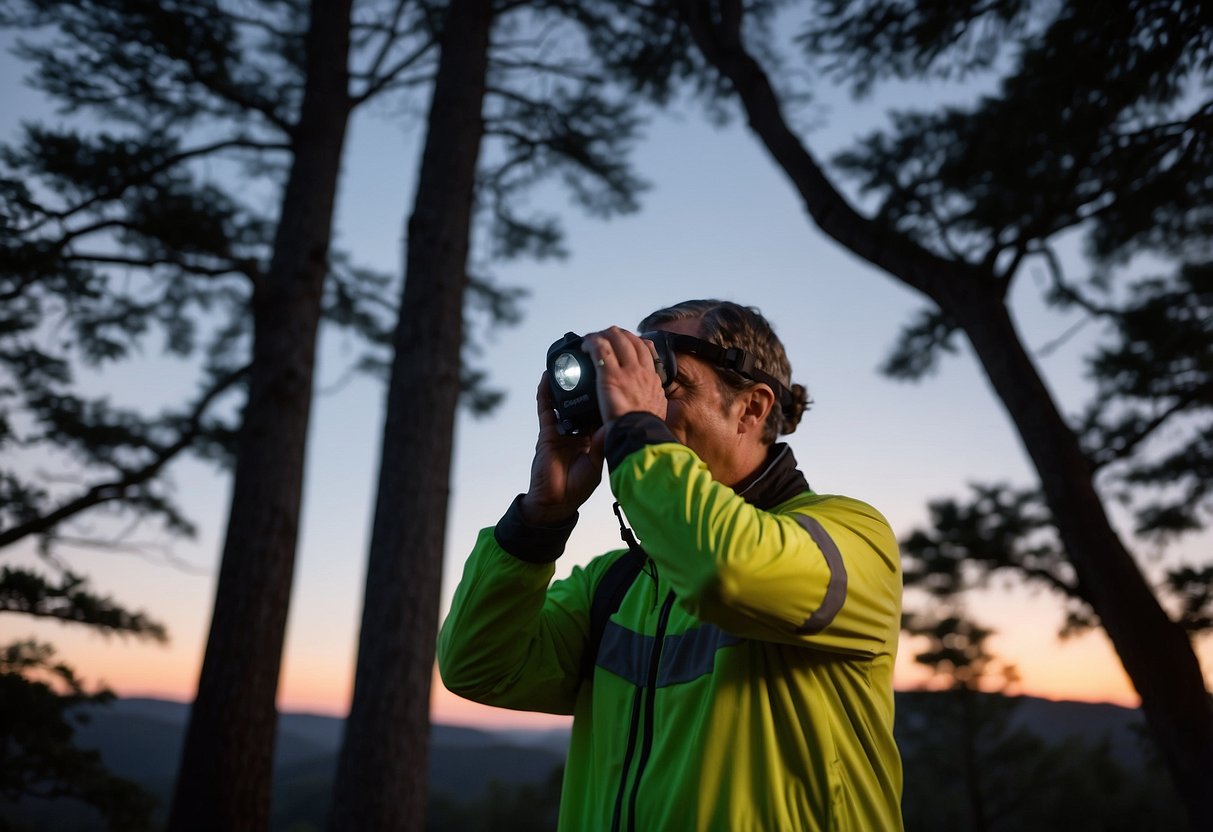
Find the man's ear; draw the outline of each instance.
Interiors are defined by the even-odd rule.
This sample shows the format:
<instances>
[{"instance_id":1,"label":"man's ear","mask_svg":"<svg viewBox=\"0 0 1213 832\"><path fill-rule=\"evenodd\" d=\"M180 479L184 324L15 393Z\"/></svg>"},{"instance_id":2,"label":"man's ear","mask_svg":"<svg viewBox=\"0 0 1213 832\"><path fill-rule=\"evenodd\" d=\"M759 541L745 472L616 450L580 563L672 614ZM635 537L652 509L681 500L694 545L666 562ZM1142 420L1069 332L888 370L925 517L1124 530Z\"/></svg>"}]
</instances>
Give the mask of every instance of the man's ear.
<instances>
[{"instance_id":1,"label":"man's ear","mask_svg":"<svg viewBox=\"0 0 1213 832\"><path fill-rule=\"evenodd\" d=\"M765 384L759 383L736 395L736 401L742 406L739 414L738 433L762 432L764 426L768 416L775 404L775 396L770 387Z\"/></svg>"}]
</instances>

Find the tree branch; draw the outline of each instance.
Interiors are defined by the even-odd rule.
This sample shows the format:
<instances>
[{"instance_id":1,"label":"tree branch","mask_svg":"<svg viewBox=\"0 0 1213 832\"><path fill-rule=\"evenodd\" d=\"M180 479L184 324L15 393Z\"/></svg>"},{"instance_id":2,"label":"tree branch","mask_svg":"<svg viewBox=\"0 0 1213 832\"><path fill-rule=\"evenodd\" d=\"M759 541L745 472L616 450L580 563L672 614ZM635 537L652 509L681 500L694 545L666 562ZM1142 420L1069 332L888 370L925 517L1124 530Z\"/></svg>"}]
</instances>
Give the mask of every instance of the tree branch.
<instances>
[{"instance_id":1,"label":"tree branch","mask_svg":"<svg viewBox=\"0 0 1213 832\"><path fill-rule=\"evenodd\" d=\"M417 83L421 80L429 80L433 75L418 76L417 80L406 82L398 81L400 75L420 62L436 45L436 41L430 40L411 53L403 57L387 71L377 77L378 63L364 74L351 75L351 78L367 81L367 87L359 94L351 98L351 106L356 107L383 91Z\"/></svg>"},{"instance_id":2,"label":"tree branch","mask_svg":"<svg viewBox=\"0 0 1213 832\"><path fill-rule=\"evenodd\" d=\"M249 368L246 366L218 378L214 384L193 407L184 430L175 442L157 450L154 458L141 468L124 472L117 479L93 485L82 494L45 514L0 532L0 549L28 536L43 533L57 524L87 509L122 497L126 489L143 483L155 476L173 459L189 447L201 432L201 423L206 411L215 400L244 377Z\"/></svg>"},{"instance_id":3,"label":"tree branch","mask_svg":"<svg viewBox=\"0 0 1213 832\"><path fill-rule=\"evenodd\" d=\"M1029 253L1028 247L1018 244L1014 249L1014 253L1010 262L1001 274L997 274L996 278L1004 288L1003 293L1005 297L1020 266ZM984 259L990 271L994 273L998 256L1007 249L995 240L990 251Z\"/></svg>"},{"instance_id":4,"label":"tree branch","mask_svg":"<svg viewBox=\"0 0 1213 832\"><path fill-rule=\"evenodd\" d=\"M111 218L97 221L89 225L74 229L65 229L62 236L57 239L47 241L54 250L62 250L75 240L98 232L113 229L123 229L138 232L139 230L134 224L124 219Z\"/></svg>"},{"instance_id":5,"label":"tree branch","mask_svg":"<svg viewBox=\"0 0 1213 832\"><path fill-rule=\"evenodd\" d=\"M248 259L228 261L228 265L223 267L209 267L198 264L191 264L180 258L166 257L145 259L95 253L81 253L63 257L64 262L78 262L111 265L122 265L140 268L153 268L157 266L173 266L195 275L206 277L220 277L231 274L237 274L247 278L255 285L260 278L261 272L255 261Z\"/></svg>"},{"instance_id":6,"label":"tree branch","mask_svg":"<svg viewBox=\"0 0 1213 832\"><path fill-rule=\"evenodd\" d=\"M228 79L219 78L205 68L199 65L194 55L190 54L181 59L189 68L192 75L201 86L223 100L240 108L260 114L271 124L288 136L294 136L295 126L279 115L269 103L251 98L235 84L230 83Z\"/></svg>"},{"instance_id":7,"label":"tree branch","mask_svg":"<svg viewBox=\"0 0 1213 832\"><path fill-rule=\"evenodd\" d=\"M751 127L798 190L811 217L822 231L851 251L929 297L947 311L958 306L952 299L958 291L971 291L977 285L990 282L992 276L970 264L944 259L893 228L861 215L831 183L817 161L794 134L783 117L777 97L762 67L743 49L740 36L742 12L741 0L722 0L722 21L712 21L712 4L704 0L678 0L678 12L705 59L732 84L743 105Z\"/></svg>"},{"instance_id":8,"label":"tree branch","mask_svg":"<svg viewBox=\"0 0 1213 832\"><path fill-rule=\"evenodd\" d=\"M367 77L373 77L378 74L392 47L400 35L397 27L410 0L397 0L396 6L389 23L382 27L384 35L383 42L366 73Z\"/></svg>"},{"instance_id":9,"label":"tree branch","mask_svg":"<svg viewBox=\"0 0 1213 832\"><path fill-rule=\"evenodd\" d=\"M1025 577L1040 581L1069 598L1085 602L1087 600L1081 595L1078 587L1070 584L1048 570L1026 567L1017 563L1014 567L1010 567Z\"/></svg>"},{"instance_id":10,"label":"tree branch","mask_svg":"<svg viewBox=\"0 0 1213 832\"><path fill-rule=\"evenodd\" d=\"M302 39L306 33L302 30L293 30L280 28L265 20L239 14L230 10L225 10L224 14L238 25L260 30L285 41L294 38Z\"/></svg>"},{"instance_id":11,"label":"tree branch","mask_svg":"<svg viewBox=\"0 0 1213 832\"><path fill-rule=\"evenodd\" d=\"M433 72L426 71L414 75L397 77L389 82L377 86L372 90L367 90L351 99L353 108L363 104L373 96L377 96L396 91L425 85L433 82L435 76Z\"/></svg>"},{"instance_id":12,"label":"tree branch","mask_svg":"<svg viewBox=\"0 0 1213 832\"><path fill-rule=\"evenodd\" d=\"M40 229L46 222L66 220L102 201L116 198L133 186L146 183L154 176L185 161L234 148L255 150L290 151L290 144L258 141L243 136L240 136L182 151L167 157L149 168L137 172L135 176L112 184L107 182L98 192L82 202L61 211L47 211L43 209L44 218L33 225L19 230L18 234L27 235Z\"/></svg>"},{"instance_id":13,"label":"tree branch","mask_svg":"<svg viewBox=\"0 0 1213 832\"><path fill-rule=\"evenodd\" d=\"M1093 469L1097 471L1132 454L1134 450L1166 423L1173 416L1184 411L1194 403L1201 400L1212 392L1210 385L1200 385L1189 391L1186 395L1178 396L1172 404L1148 422L1142 429L1114 449L1101 449L1104 453L1092 454Z\"/></svg>"},{"instance_id":14,"label":"tree branch","mask_svg":"<svg viewBox=\"0 0 1213 832\"><path fill-rule=\"evenodd\" d=\"M1060 260L1053 248L1041 242L1029 253L1038 254L1044 259L1053 282L1054 288L1059 297L1078 306L1097 317L1119 317L1121 313L1118 309L1097 303L1081 293L1078 289L1066 281Z\"/></svg>"},{"instance_id":15,"label":"tree branch","mask_svg":"<svg viewBox=\"0 0 1213 832\"><path fill-rule=\"evenodd\" d=\"M493 68L508 71L528 71L544 73L577 81L584 83L595 84L603 82L602 73L586 71L574 64L556 64L533 60L512 60L498 59L493 61Z\"/></svg>"},{"instance_id":16,"label":"tree branch","mask_svg":"<svg viewBox=\"0 0 1213 832\"><path fill-rule=\"evenodd\" d=\"M34 617L49 618L67 623L85 624L105 635L113 633L151 639L164 644L167 640L167 631L163 625L149 618L142 612L131 612L113 602L110 598L95 595L88 591L87 580L68 571L63 574L58 585L49 584L43 576L27 569L5 567L0 573L0 613L15 613Z\"/></svg>"}]
</instances>

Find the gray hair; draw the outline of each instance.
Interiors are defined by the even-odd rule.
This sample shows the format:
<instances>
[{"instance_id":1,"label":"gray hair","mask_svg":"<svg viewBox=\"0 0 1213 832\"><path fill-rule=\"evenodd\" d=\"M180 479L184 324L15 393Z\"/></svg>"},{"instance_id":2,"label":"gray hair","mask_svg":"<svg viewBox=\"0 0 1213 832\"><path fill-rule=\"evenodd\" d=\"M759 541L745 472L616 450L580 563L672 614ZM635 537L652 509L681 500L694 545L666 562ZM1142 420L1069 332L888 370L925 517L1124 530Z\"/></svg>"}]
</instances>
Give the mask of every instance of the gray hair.
<instances>
[{"instance_id":1,"label":"gray hair","mask_svg":"<svg viewBox=\"0 0 1213 832\"><path fill-rule=\"evenodd\" d=\"M699 331L696 336L725 348L737 347L753 355L757 367L776 379L791 391L793 402L792 412L784 413L777 400L764 425L763 441L770 445L779 435L793 433L811 401L805 386L791 383L791 368L784 348L770 324L757 308L715 299L698 299L685 301L653 312L640 322L639 329L642 333L679 320L699 319ZM717 374L728 402L739 392L753 387L758 383L729 370L719 369Z\"/></svg>"}]
</instances>

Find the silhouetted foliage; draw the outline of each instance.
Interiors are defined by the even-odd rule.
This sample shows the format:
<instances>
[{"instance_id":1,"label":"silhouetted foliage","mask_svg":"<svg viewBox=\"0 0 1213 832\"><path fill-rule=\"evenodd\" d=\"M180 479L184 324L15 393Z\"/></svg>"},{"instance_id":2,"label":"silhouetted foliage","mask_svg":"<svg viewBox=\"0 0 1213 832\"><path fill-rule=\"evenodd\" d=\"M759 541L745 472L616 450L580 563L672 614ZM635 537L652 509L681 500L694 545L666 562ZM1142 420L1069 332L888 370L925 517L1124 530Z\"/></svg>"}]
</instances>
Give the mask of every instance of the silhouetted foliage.
<instances>
[{"instance_id":1,"label":"silhouetted foliage","mask_svg":"<svg viewBox=\"0 0 1213 832\"><path fill-rule=\"evenodd\" d=\"M163 625L151 619L144 612L131 612L114 602L112 598L98 596L88 591L87 579L65 570L57 583L48 582L44 576L25 569L6 567L0 570L0 613L18 613L30 616L49 618L62 622L84 624L106 635L132 635L161 642L167 641L167 633Z\"/></svg>"},{"instance_id":2,"label":"silhouetted foliage","mask_svg":"<svg viewBox=\"0 0 1213 832\"><path fill-rule=\"evenodd\" d=\"M1204 528L1210 514L1211 416L1213 412L1213 209L1213 181L1213 103L1203 99L1213 64L1213 21L1201 3L1133 3L1109 9L1068 3L1047 11L1027 2L953 5L875 3L822 3L803 40L809 53L825 58L836 74L864 87L886 75L907 78L990 69L1012 42L1019 48L995 94L983 96L974 106L894 114L892 130L875 133L834 161L839 169L881 200L878 219L944 256L989 265L1006 291L1028 257L1038 259L1051 277L1045 301L1089 316L1105 336L1087 360L1096 395L1075 427L1105 492L1135 503L1138 533L1166 536ZM896 377L917 378L933 365L957 325L934 309L906 330L885 370ZM1055 249L1061 233L1072 228L1085 237L1089 274L1070 280ZM1139 255L1148 255L1174 265L1171 275L1140 277Z\"/></svg>"},{"instance_id":3,"label":"silhouetted foliage","mask_svg":"<svg viewBox=\"0 0 1213 832\"><path fill-rule=\"evenodd\" d=\"M1044 737L1024 726L1018 718L1022 701L999 693L986 693L962 687L940 692L907 692L899 694L896 734L904 765L903 816L906 832L925 832L944 829L959 832L1036 832L1040 830L1177 830L1185 828L1184 814L1161 764L1150 759L1149 764L1118 758L1106 740Z\"/></svg>"},{"instance_id":4,"label":"silhouetted foliage","mask_svg":"<svg viewBox=\"0 0 1213 832\"><path fill-rule=\"evenodd\" d=\"M113 832L137 832L151 828L151 816L156 802L137 784L111 775L102 765L98 751L77 749L73 744L74 727L88 719L86 710L78 707L85 704L104 704L114 697L105 688L89 694L70 668L55 661L52 646L30 640L14 642L0 649L0 798L11 804L29 800L77 801L91 807ZM9 828L8 823L0 817L0 827Z\"/></svg>"},{"instance_id":5,"label":"silhouetted foliage","mask_svg":"<svg viewBox=\"0 0 1213 832\"><path fill-rule=\"evenodd\" d=\"M1096 396L1084 414L1080 429L1090 457L1101 472L1109 489L1134 509L1137 534L1161 541L1206 528L1213 503L1213 262L1184 263L1173 276L1146 278L1129 287L1130 297L1115 311L1063 294L1063 302L1083 304L1111 323L1111 335L1089 359L1089 372L1096 385Z\"/></svg>"},{"instance_id":6,"label":"silhouetted foliage","mask_svg":"<svg viewBox=\"0 0 1213 832\"><path fill-rule=\"evenodd\" d=\"M30 81L75 118L62 126L26 124L19 141L1 152L0 285L5 298L0 344L5 393L1 441L24 452L10 457L0 480L5 485L5 545L36 534L46 550L77 515L104 506L111 517L156 518L175 534L194 533L162 471L182 454L229 462L236 425L221 398L241 381L250 324L246 309L251 287L264 270L274 224L250 199L239 199L218 185L204 164L243 166L252 175L279 177L288 145L266 125L280 124L297 102L269 103L262 81L271 67L249 68L234 63L241 39L231 21L209 13L209 3L192 3L167 12L154 3L10 3L0 24L28 33L16 52L35 68ZM144 354L148 348L176 359L201 354L203 366L196 401L153 415L94 392L78 378ZM48 490L23 462L36 453L54 460L74 487ZM229 119L243 111L238 99L265 113L232 126ZM206 81L191 84L173 67L198 66Z\"/></svg>"},{"instance_id":7,"label":"silhouetted foliage","mask_svg":"<svg viewBox=\"0 0 1213 832\"><path fill-rule=\"evenodd\" d=\"M104 507L110 518L156 519L172 533L192 533L163 470L184 455L237 465L228 547L235 574L223 579L214 622L221 631L242 607L257 618L274 597L289 598L317 319L336 284L350 283L349 296L363 297L366 272L328 265L331 217L346 121L354 105L404 83L429 51L425 29L412 39L415 55L400 47L401 27L411 32L417 15L363 21L359 43L363 65L351 77L343 61L326 61L324 47L339 46L342 29L324 26L327 37L308 40L311 7L294 1L227 5L217 0L30 2L7 3L1 23L26 33L17 51L33 67L32 82L72 117L64 126L26 125L21 141L0 153L4 223L0 249L0 278L8 323L1 329L5 443L21 450L1 480L14 500L6 544L37 534L46 552L77 516ZM272 747L273 703L284 625L237 623L239 649L222 661L250 687L231 684L232 707L221 707L223 724L242 734L231 759L208 755L250 794L268 799L268 770L244 777L240 765ZM148 348L202 367L195 402L153 416L92 392L77 371L95 372ZM72 485L44 489L27 461L36 453L67 470ZM94 542L122 543L106 534L89 530ZM334 75L348 88L328 97ZM252 808L241 819L257 822Z\"/></svg>"},{"instance_id":8,"label":"silhouetted foliage","mask_svg":"<svg viewBox=\"0 0 1213 832\"><path fill-rule=\"evenodd\" d=\"M154 801L141 787L107 772L97 752L79 749L73 745L74 725L87 720L87 713L77 707L83 704L104 705L114 697L104 687L90 694L70 666L54 660L54 648L30 639L10 643L0 649L0 796L11 805L35 801L75 801L94 809L111 829L135 832L149 828ZM131 612L110 598L91 593L86 579L62 568L55 582L30 569L6 567L0 570L0 616L9 624L13 613L91 627L104 635L130 636L160 642L168 640L164 626L142 612ZM0 828L10 828L1 816Z\"/></svg>"},{"instance_id":9,"label":"silhouetted foliage","mask_svg":"<svg viewBox=\"0 0 1213 832\"><path fill-rule=\"evenodd\" d=\"M562 766L554 769L547 779L541 783L508 786L495 781L489 784L489 794L473 801L461 802L442 794L434 801L427 814L426 828L435 832L533 832L552 832L556 829L563 772Z\"/></svg>"},{"instance_id":10,"label":"silhouetted foliage","mask_svg":"<svg viewBox=\"0 0 1213 832\"><path fill-rule=\"evenodd\" d=\"M289 582L297 506L282 505L283 522L268 541L237 516L256 509L266 519L278 511L240 498L242 475L288 481L300 467L302 450L267 454L257 460L236 449L236 426L242 417L247 452L268 401L281 425L271 436L292 442L302 435L310 376L311 312L293 307L291 281L318 265L326 274L309 277L330 321L362 331L371 346L356 366L381 372L390 364L397 309L383 298L393 282L328 253L329 220L338 155L324 149L341 141L350 111L383 94L429 87L446 10L428 3L362 0L345 24L319 26L309 47L309 12L331 13L333 3L271 2L236 4L210 0L51 3L31 0L7 5L0 23L31 33L20 52L35 68L33 83L84 122L63 128L28 126L21 143L5 150L0 195L5 201L0 293L10 301L12 349L0 348L14 382L6 387L0 441L61 454L79 488L49 489L19 464L0 473L14 518L4 543L39 534L45 548L67 539L65 522L102 506L111 518L157 519L172 533L193 529L163 473L182 454L238 463L229 545L253 547L257 555L224 555L252 572L234 580L256 608L268 596L288 598L280 585L266 589L261 575ZM621 158L638 125L629 103L597 95L601 80L575 53L548 37L548 22L508 4L496 42L482 129L493 146L480 171L478 208L487 240L466 281L468 328L517 319L520 292L495 286L483 269L492 257L561 255L557 219L521 210L524 191L553 176L570 184L575 201L598 216L632 209L640 183ZM203 381L192 405L152 416L82 392L77 370L104 367L146 347L203 363ZM469 336L457 379L473 412L486 413L502 395L486 386ZM267 349L282 361L275 371L249 354L290 321L297 323L296 341ZM222 579L214 622L224 632L231 600L230 577ZM347 34L351 59L315 58ZM263 697L235 694L229 718ZM265 398L254 394L241 414L241 390L280 388ZM304 193L289 190L298 170ZM272 640L278 627L254 627ZM45 337L57 330L72 334L67 340ZM223 660L232 673L246 661Z\"/></svg>"},{"instance_id":11,"label":"silhouetted foliage","mask_svg":"<svg viewBox=\"0 0 1213 832\"><path fill-rule=\"evenodd\" d=\"M999 661L985 645L992 632L972 621L961 604L949 594L923 610L905 615L904 630L927 641L914 660L932 669L931 692L899 694L896 734L903 761L903 818L907 831L948 829L968 832L1061 829L1121 830L1182 828L1185 820L1174 799L1174 790L1157 766L1139 768L1114 754L1108 736L1094 741L1047 737L1025 725L1019 716L1023 701L1007 694L1018 681L1015 667ZM1147 747L1141 756L1153 758Z\"/></svg>"}]
</instances>

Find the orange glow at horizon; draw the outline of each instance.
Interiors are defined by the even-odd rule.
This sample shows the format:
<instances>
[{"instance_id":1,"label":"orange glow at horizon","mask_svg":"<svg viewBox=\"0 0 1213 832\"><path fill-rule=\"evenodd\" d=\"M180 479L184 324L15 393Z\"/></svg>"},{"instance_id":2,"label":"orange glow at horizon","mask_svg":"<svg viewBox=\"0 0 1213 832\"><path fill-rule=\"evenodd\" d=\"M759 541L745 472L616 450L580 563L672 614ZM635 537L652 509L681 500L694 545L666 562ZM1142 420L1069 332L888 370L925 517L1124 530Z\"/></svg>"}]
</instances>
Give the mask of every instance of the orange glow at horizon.
<instances>
[{"instance_id":1,"label":"orange glow at horizon","mask_svg":"<svg viewBox=\"0 0 1213 832\"><path fill-rule=\"evenodd\" d=\"M1058 611L1046 599L1017 597L981 599L980 614L992 621L995 631L987 645L992 653L1014 665L1020 680L1007 692L1056 700L1103 702L1134 708L1139 700L1105 634L1098 630L1067 641L1057 640ZM110 639L76 629L35 622L31 634L55 642L58 658L73 667L89 688L104 684L123 697L155 697L191 702L201 666L202 644L191 650L188 637L168 646L130 640ZM354 658L352 649L339 657L288 647L280 679L278 705L281 710L343 717L348 709L353 686ZM432 677L431 714L436 722L493 728L551 727L568 724L568 717L509 711L466 702L445 690L436 674ZM901 691L930 685L930 671L914 662L920 643L903 635L894 676L895 687ZM1213 637L1197 642L1197 652L1209 685L1213 688Z\"/></svg>"},{"instance_id":2,"label":"orange glow at horizon","mask_svg":"<svg viewBox=\"0 0 1213 832\"><path fill-rule=\"evenodd\" d=\"M1008 695L1037 697L1042 699L1111 704L1128 708L1138 708L1139 699L1105 637L1100 632L1072 642L1055 641L1050 645L1027 645L1036 648L1035 652L1007 653L1018 677L1005 691ZM894 685L897 690L936 689L946 686L946 680L933 677L929 669L914 662L913 656L919 646L918 640L903 635L894 674ZM996 677L982 689L993 689L1003 681ZM996 648L995 655L1005 655ZM1213 656L1206 656L1205 665Z\"/></svg>"},{"instance_id":3,"label":"orange glow at horizon","mask_svg":"<svg viewBox=\"0 0 1213 832\"><path fill-rule=\"evenodd\" d=\"M1108 703L1131 708L1138 707L1138 698L1102 632L1069 642L992 644L995 653L1011 655L1022 679L1007 692L1049 699ZM349 668L300 666L293 670L284 669L277 705L281 711L313 713L341 718L347 712L352 692L352 661ZM106 662L106 683L121 695L191 701L198 668L190 662L174 661L172 673L166 672L165 655ZM431 691L431 719L438 723L490 728L552 728L570 724L567 716L511 711L472 703L447 692L435 670ZM917 645L913 639L903 637L894 676L895 689L908 690L932 686L930 671L912 661ZM1213 645L1206 644L1200 655L1206 668L1213 664Z\"/></svg>"}]
</instances>

